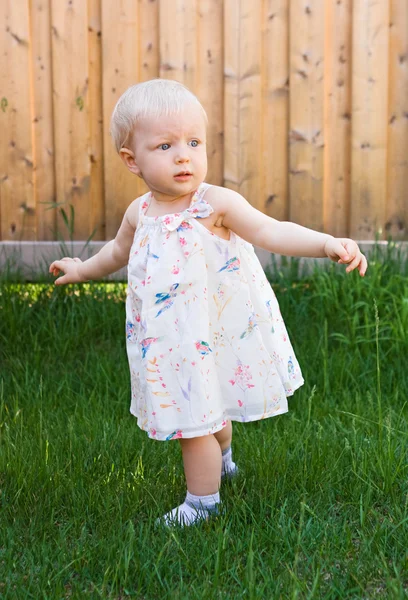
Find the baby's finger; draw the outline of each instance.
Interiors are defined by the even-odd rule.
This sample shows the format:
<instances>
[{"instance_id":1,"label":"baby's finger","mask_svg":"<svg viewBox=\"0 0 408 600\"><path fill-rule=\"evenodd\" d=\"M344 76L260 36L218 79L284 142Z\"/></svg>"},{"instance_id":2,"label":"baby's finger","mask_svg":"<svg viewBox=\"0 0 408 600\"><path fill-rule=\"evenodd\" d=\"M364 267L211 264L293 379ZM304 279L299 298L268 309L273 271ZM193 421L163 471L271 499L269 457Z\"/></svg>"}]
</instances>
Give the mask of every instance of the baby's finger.
<instances>
[{"instance_id":1,"label":"baby's finger","mask_svg":"<svg viewBox=\"0 0 408 600\"><path fill-rule=\"evenodd\" d=\"M363 254L362 257L360 264L359 272L361 276L364 276L368 267L368 262L365 256Z\"/></svg>"},{"instance_id":2,"label":"baby's finger","mask_svg":"<svg viewBox=\"0 0 408 600\"><path fill-rule=\"evenodd\" d=\"M54 270L56 269L54 268L58 268L57 265L59 261L54 261L50 264L49 271L50 272Z\"/></svg>"},{"instance_id":3,"label":"baby's finger","mask_svg":"<svg viewBox=\"0 0 408 600\"><path fill-rule=\"evenodd\" d=\"M54 284L58 286L63 284L68 283L68 275L63 275L65 276L59 277L59 278L55 280Z\"/></svg>"},{"instance_id":4,"label":"baby's finger","mask_svg":"<svg viewBox=\"0 0 408 600\"><path fill-rule=\"evenodd\" d=\"M346 272L350 272L353 270L360 264L362 255L360 254L362 253L358 253L358 254L349 264L346 270Z\"/></svg>"},{"instance_id":5,"label":"baby's finger","mask_svg":"<svg viewBox=\"0 0 408 600\"><path fill-rule=\"evenodd\" d=\"M336 246L333 247L335 254L334 259L336 259L336 254L338 258L339 256L339 262L344 263L348 263L350 260L350 256L348 251L345 246L340 240L336 240Z\"/></svg>"},{"instance_id":6,"label":"baby's finger","mask_svg":"<svg viewBox=\"0 0 408 600\"><path fill-rule=\"evenodd\" d=\"M49 269L49 273L55 274L55 271L58 271L57 262L58 261L54 261L50 266Z\"/></svg>"},{"instance_id":7,"label":"baby's finger","mask_svg":"<svg viewBox=\"0 0 408 600\"><path fill-rule=\"evenodd\" d=\"M65 273L65 267L63 263L63 259L60 261L55 261L51 264L50 269L50 273L51 273L55 276L57 276L59 273L61 271Z\"/></svg>"},{"instance_id":8,"label":"baby's finger","mask_svg":"<svg viewBox=\"0 0 408 600\"><path fill-rule=\"evenodd\" d=\"M359 253L359 249L355 241L353 240L347 240L344 246L347 252L350 260L354 259L357 255Z\"/></svg>"},{"instance_id":9,"label":"baby's finger","mask_svg":"<svg viewBox=\"0 0 408 600\"><path fill-rule=\"evenodd\" d=\"M355 255L353 254L347 254L347 260L345 257L341 258L338 260L338 264L350 264L351 262L355 257Z\"/></svg>"}]
</instances>

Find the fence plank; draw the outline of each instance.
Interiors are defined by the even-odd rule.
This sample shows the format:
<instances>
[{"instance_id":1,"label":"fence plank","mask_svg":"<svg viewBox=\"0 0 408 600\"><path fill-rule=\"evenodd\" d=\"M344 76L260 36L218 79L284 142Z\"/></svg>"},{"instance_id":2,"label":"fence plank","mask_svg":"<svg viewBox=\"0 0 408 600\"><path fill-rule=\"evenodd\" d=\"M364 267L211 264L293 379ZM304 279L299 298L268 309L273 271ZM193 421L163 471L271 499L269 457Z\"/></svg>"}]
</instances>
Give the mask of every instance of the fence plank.
<instances>
[{"instance_id":1,"label":"fence plank","mask_svg":"<svg viewBox=\"0 0 408 600\"><path fill-rule=\"evenodd\" d=\"M324 178L324 230L334 236L343 236L349 228L350 208L350 181L351 161L350 156L351 128L351 36L352 0L344 0L340 3L330 0L326 6L325 49L325 79L325 114L324 119L325 129Z\"/></svg>"},{"instance_id":2,"label":"fence plank","mask_svg":"<svg viewBox=\"0 0 408 600\"><path fill-rule=\"evenodd\" d=\"M198 11L196 46L195 50L197 57L197 77L194 90L206 110L209 122L207 133L208 167L207 181L216 185L223 185L223 68L223 7L219 0L199 0Z\"/></svg>"},{"instance_id":3,"label":"fence plank","mask_svg":"<svg viewBox=\"0 0 408 600\"><path fill-rule=\"evenodd\" d=\"M144 81L159 77L159 66L160 62L159 51L159 4L158 0L139 0L140 45L140 62L141 66L140 79Z\"/></svg>"},{"instance_id":4,"label":"fence plank","mask_svg":"<svg viewBox=\"0 0 408 600\"><path fill-rule=\"evenodd\" d=\"M91 208L90 213L90 235L95 231L92 240L105 240L105 231L104 172L103 139L102 79L102 56L101 39L102 35L101 8L100 0L88 0L88 38L89 60L89 92L90 146L90 186L89 195Z\"/></svg>"},{"instance_id":5,"label":"fence plank","mask_svg":"<svg viewBox=\"0 0 408 600\"><path fill-rule=\"evenodd\" d=\"M0 122L2 138L6 143L0 143L0 195L1 239L14 240L26 239L31 240L36 239L36 225L35 202L33 191L33 154L31 130L32 120L30 101L31 96L30 73L30 41L28 4L26 0L5 0L0 11L0 52L2 68L0 70Z\"/></svg>"},{"instance_id":6,"label":"fence plank","mask_svg":"<svg viewBox=\"0 0 408 600\"><path fill-rule=\"evenodd\" d=\"M186 5L188 7L188 0L168 0L160 2L159 17L160 61L160 77L168 79L174 79L184 84L185 78L184 48L185 42L185 29L186 25L185 18Z\"/></svg>"},{"instance_id":7,"label":"fence plank","mask_svg":"<svg viewBox=\"0 0 408 600\"><path fill-rule=\"evenodd\" d=\"M289 107L289 0L265 0L262 18L263 30L263 53L262 96L263 106L261 118L263 132L261 197L260 210L279 220L287 220L289 215L288 180L288 143Z\"/></svg>"},{"instance_id":8,"label":"fence plank","mask_svg":"<svg viewBox=\"0 0 408 600\"><path fill-rule=\"evenodd\" d=\"M241 0L224 0L224 7L224 186L239 192L240 185L239 152L239 107L240 85L240 64L239 59L241 7Z\"/></svg>"},{"instance_id":9,"label":"fence plank","mask_svg":"<svg viewBox=\"0 0 408 600\"><path fill-rule=\"evenodd\" d=\"M387 171L388 187L386 213L385 235L390 235L395 239L406 239L408 231L408 96L408 4L395 0L391 0L390 11L390 55L388 129L388 167Z\"/></svg>"},{"instance_id":10,"label":"fence plank","mask_svg":"<svg viewBox=\"0 0 408 600\"><path fill-rule=\"evenodd\" d=\"M159 77L160 73L159 36L159 0L139 0L139 18L140 54L139 61L140 65L139 76L139 81L145 81ZM143 181L139 179L139 194L143 194L149 190Z\"/></svg>"},{"instance_id":11,"label":"fence plank","mask_svg":"<svg viewBox=\"0 0 408 600\"><path fill-rule=\"evenodd\" d=\"M200 0L185 0L178 5L182 7L183 30L177 32L180 37L181 47L180 79L193 93L197 93L197 87L200 77L198 61L198 48L200 40L200 31L198 15ZM177 21L174 26L178 27Z\"/></svg>"},{"instance_id":12,"label":"fence plank","mask_svg":"<svg viewBox=\"0 0 408 600\"><path fill-rule=\"evenodd\" d=\"M259 37L261 30L261 2L254 6L252 0L241 0L239 61L240 65L239 124L239 145L240 193L257 208L261 208L260 185L260 175L262 140L261 111L261 77L262 61L261 44L255 42Z\"/></svg>"},{"instance_id":13,"label":"fence plank","mask_svg":"<svg viewBox=\"0 0 408 600\"><path fill-rule=\"evenodd\" d=\"M290 36L291 87L290 100L290 220L319 231L323 230L323 158L324 136L323 117L324 35L325 5L323 0L303 0L295 3L290 3L290 28L297 34Z\"/></svg>"},{"instance_id":14,"label":"fence plank","mask_svg":"<svg viewBox=\"0 0 408 600\"><path fill-rule=\"evenodd\" d=\"M54 98L55 163L57 202L62 203L70 221L68 228L59 214L57 224L59 231L68 237L70 230L74 224L74 239L85 239L89 236L91 208L90 203L91 163L89 153L89 123L90 117L89 92L88 51L87 38L88 28L87 5L79 0L72 0L68 6L56 0L52 0L52 51ZM71 206L75 213L75 224L71 219Z\"/></svg>"},{"instance_id":15,"label":"fence plank","mask_svg":"<svg viewBox=\"0 0 408 600\"><path fill-rule=\"evenodd\" d=\"M261 101L261 45L253 43L261 31L261 5L254 6L249 0L239 0L239 3L227 0L225 4L224 20L225 24L225 105L225 152L224 156L225 164L224 177L225 185L239 192L256 207L260 207L260 179L259 170L261 158L261 125L260 121Z\"/></svg>"},{"instance_id":16,"label":"fence plank","mask_svg":"<svg viewBox=\"0 0 408 600\"><path fill-rule=\"evenodd\" d=\"M54 163L54 149L52 81L51 32L51 23L50 4L36 0L32 2L30 18L31 22L32 46L31 56L33 77L32 79L33 125L34 169L33 193L35 198L36 216L36 233L37 239L51 241L55 239L56 225L56 210L50 207L56 198Z\"/></svg>"},{"instance_id":17,"label":"fence plank","mask_svg":"<svg viewBox=\"0 0 408 600\"><path fill-rule=\"evenodd\" d=\"M107 239L112 239L116 234L127 206L142 192L138 177L129 172L117 155L116 150L108 133L110 120L113 109L120 96L127 88L140 80L139 31L139 4L131 0L120 0L120 11L117 4L107 0L102 0L103 73L103 109L105 128L104 143L105 173L105 200L106 234Z\"/></svg>"},{"instance_id":18,"label":"fence plank","mask_svg":"<svg viewBox=\"0 0 408 600\"><path fill-rule=\"evenodd\" d=\"M389 2L366 2L362 0L356 0L353 4L353 69L352 92L352 177L351 200L351 235L360 239L372 239L378 231L381 235L385 217L387 148L387 102L388 58Z\"/></svg>"}]
</instances>

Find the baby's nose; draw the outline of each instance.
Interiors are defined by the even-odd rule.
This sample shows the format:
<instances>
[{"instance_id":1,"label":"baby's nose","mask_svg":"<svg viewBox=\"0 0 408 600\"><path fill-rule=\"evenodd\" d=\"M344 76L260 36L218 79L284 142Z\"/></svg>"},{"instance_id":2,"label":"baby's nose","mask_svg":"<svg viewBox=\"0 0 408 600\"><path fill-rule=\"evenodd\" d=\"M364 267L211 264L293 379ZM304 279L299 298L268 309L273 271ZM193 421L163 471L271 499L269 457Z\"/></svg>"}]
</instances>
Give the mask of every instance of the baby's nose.
<instances>
[{"instance_id":1,"label":"baby's nose","mask_svg":"<svg viewBox=\"0 0 408 600\"><path fill-rule=\"evenodd\" d=\"M182 163L189 162L190 159L189 159L188 155L183 153L184 154L179 154L176 159L178 163Z\"/></svg>"}]
</instances>

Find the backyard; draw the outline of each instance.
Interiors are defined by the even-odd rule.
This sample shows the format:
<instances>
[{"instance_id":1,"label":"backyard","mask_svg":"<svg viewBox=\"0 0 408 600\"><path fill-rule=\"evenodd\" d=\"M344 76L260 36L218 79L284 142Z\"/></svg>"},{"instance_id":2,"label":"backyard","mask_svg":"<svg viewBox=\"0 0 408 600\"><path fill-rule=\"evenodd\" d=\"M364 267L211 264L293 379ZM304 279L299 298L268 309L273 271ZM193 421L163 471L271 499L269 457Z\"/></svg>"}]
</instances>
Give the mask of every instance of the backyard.
<instances>
[{"instance_id":1,"label":"backyard","mask_svg":"<svg viewBox=\"0 0 408 600\"><path fill-rule=\"evenodd\" d=\"M56 288L51 282L29 283L3 279L0 283L0 594L3 599L110 598L160 599L317 598L405 598L408 591L408 483L407 446L408 262L390 246L383 257L374 250L366 277L344 273L343 267L318 268L309 276L299 277L296 260L268 272L307 383L289 401L289 414L254 423L234 423L233 453L242 473L220 489L226 513L197 527L168 529L154 527L156 518L184 499L185 488L179 444L150 441L129 413L130 387L124 335L125 283L94 283Z\"/></svg>"}]
</instances>

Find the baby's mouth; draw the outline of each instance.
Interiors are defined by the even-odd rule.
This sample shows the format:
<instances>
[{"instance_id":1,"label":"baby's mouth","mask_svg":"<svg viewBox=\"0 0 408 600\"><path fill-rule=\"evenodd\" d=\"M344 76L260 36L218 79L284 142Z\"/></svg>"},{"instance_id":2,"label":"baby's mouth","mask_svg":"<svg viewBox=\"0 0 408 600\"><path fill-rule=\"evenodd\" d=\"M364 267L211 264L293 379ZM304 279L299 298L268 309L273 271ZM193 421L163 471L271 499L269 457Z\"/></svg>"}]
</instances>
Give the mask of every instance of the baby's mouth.
<instances>
[{"instance_id":1,"label":"baby's mouth","mask_svg":"<svg viewBox=\"0 0 408 600\"><path fill-rule=\"evenodd\" d=\"M187 171L182 171L174 176L174 178L179 179L187 179L191 177L192 177L192 173Z\"/></svg>"}]
</instances>

